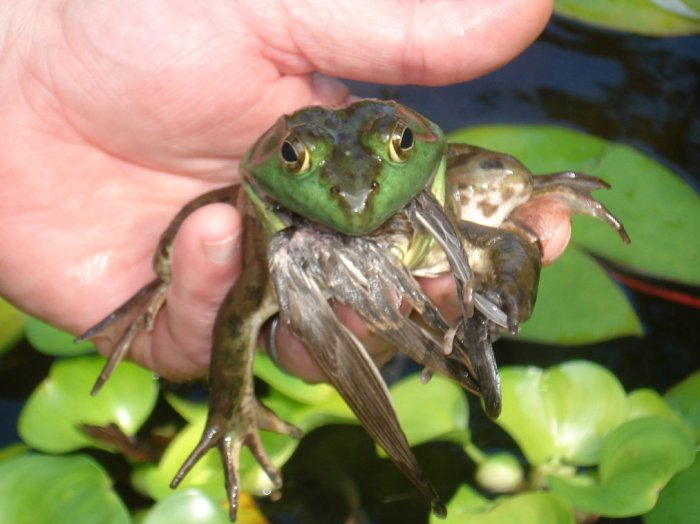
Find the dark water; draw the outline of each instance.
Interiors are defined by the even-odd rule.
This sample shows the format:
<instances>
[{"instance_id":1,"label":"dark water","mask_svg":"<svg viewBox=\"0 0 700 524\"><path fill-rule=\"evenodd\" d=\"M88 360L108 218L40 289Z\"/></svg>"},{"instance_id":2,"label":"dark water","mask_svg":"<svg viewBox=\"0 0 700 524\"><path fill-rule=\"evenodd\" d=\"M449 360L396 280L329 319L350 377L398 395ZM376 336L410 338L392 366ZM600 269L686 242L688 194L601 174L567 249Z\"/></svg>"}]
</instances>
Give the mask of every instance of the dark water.
<instances>
[{"instance_id":1,"label":"dark water","mask_svg":"<svg viewBox=\"0 0 700 524\"><path fill-rule=\"evenodd\" d=\"M447 130L483 123L545 123L562 125L635 146L675 171L697 189L700 185L700 37L656 39L602 31L555 19L536 43L512 63L488 76L467 83L439 88L351 85L357 95L395 98L428 116ZM285 491L281 502L262 502L274 523L425 523L429 507L391 464L373 457L373 445L361 428L326 427L307 436L285 470ZM512 341L498 342L497 351L500 364L531 364L544 366L574 358L592 359L610 368L628 389L648 386L662 391L700 367L696 330L700 315L698 310L629 291L629 296L645 326L646 336L577 348L545 348ZM0 447L18 439L14 429L21 402L46 371L49 361L23 348L0 359ZM458 447L440 442L418 447L417 457L440 493L447 500L462 479L472 477L473 466ZM482 417L477 405L473 403L472 422L475 443L486 450L511 446L508 436ZM698 290L684 288L684 292L700 295Z\"/></svg>"}]
</instances>

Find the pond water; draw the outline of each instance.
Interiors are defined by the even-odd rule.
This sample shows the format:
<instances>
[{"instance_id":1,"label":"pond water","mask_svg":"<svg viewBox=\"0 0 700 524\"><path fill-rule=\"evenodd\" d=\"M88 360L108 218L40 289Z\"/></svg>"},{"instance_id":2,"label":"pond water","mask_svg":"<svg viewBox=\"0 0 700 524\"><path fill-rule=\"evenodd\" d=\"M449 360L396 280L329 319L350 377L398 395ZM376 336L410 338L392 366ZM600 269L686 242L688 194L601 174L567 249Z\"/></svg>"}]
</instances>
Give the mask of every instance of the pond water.
<instances>
[{"instance_id":1,"label":"pond water","mask_svg":"<svg viewBox=\"0 0 700 524\"><path fill-rule=\"evenodd\" d=\"M603 31L555 18L537 42L511 64L482 78L463 84L437 88L411 87L389 87L352 83L356 95L394 98L428 116L448 131L471 125L489 123L547 123L569 127L637 147L676 172L698 190L700 186L700 37L656 39ZM285 471L286 487L283 504L264 504L274 522L346 522L347 512L336 510L341 507L354 513L359 522L410 522L426 522L427 505L418 498L386 505L380 487L405 482L389 465L370 459L372 444L359 428L326 428L314 432L306 439ZM628 389L645 386L663 391L700 366L696 335L699 309L655 298L630 290L629 294L647 331L644 337L574 348L544 348L513 341L498 342L497 353L500 364L533 364L543 366L573 358L588 358L608 366ZM13 353L0 360L0 447L17 439L14 428L21 401L47 368L47 359ZM460 475L469 475L471 467L457 448L441 444L430 444L419 448L418 458L439 488L456 485ZM476 407L472 410L475 442L486 449L507 445L507 436L480 418ZM699 290L655 281L654 286L671 287L692 297L700 296ZM328 471L336 474L329 481Z\"/></svg>"}]
</instances>

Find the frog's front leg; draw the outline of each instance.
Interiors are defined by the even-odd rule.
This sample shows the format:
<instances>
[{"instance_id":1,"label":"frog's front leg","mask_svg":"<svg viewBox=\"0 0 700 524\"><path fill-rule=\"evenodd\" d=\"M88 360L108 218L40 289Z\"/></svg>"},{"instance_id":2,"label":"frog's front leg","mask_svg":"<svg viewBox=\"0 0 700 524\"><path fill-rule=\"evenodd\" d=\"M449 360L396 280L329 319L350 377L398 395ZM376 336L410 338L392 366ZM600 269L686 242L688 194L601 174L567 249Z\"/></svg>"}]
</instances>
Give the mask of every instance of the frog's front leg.
<instances>
[{"instance_id":1,"label":"frog's front leg","mask_svg":"<svg viewBox=\"0 0 700 524\"><path fill-rule=\"evenodd\" d=\"M106 363L92 390L92 395L96 395L118 364L128 352L138 334L152 329L155 318L165 302L165 296L171 280L171 255L173 241L182 223L192 212L208 204L223 202L234 205L237 199L239 186L229 186L205 193L186 204L173 219L166 230L162 234L152 262L157 277L142 288L122 305L98 323L77 338L76 342L101 339L106 340L111 349Z\"/></svg>"},{"instance_id":2,"label":"frog's front leg","mask_svg":"<svg viewBox=\"0 0 700 524\"><path fill-rule=\"evenodd\" d=\"M268 458L259 436L260 429L284 433L299 438L303 435L299 429L283 421L256 399L253 386L253 364L255 349L261 327L269 318L277 313L278 306L267 265L266 252L267 240L258 221L249 214L244 217L243 239L244 259L242 273L228 294L218 314L215 322L209 380L210 392L208 419L200 441L173 479L171 487L175 488L200 458L210 449L217 447L224 465L231 520L235 522L238 503L239 481L239 456L242 446L247 446L268 475L276 489L280 489L282 483L280 474Z\"/></svg>"},{"instance_id":3,"label":"frog's front leg","mask_svg":"<svg viewBox=\"0 0 700 524\"><path fill-rule=\"evenodd\" d=\"M538 245L526 236L500 229L469 222L459 221L458 227L478 283L477 290L506 312L508 329L513 334L517 333L519 323L530 318L536 298L541 265ZM502 328L487 319L480 311L476 311L473 317L466 320L468 329L458 331L458 337L465 337L463 344L475 370L479 385L479 391L484 401L485 410L490 417L495 418L499 415L501 407L500 384L496 362L491 343Z\"/></svg>"},{"instance_id":4,"label":"frog's front leg","mask_svg":"<svg viewBox=\"0 0 700 524\"><path fill-rule=\"evenodd\" d=\"M513 334L517 333L519 323L529 318L532 313L536 298L541 266L541 253L535 236L523 229L517 233L504 229L496 228L470 222L460 221L458 227L474 271L479 283L478 289L491 300L502 308L508 317L508 331Z\"/></svg>"}]
</instances>

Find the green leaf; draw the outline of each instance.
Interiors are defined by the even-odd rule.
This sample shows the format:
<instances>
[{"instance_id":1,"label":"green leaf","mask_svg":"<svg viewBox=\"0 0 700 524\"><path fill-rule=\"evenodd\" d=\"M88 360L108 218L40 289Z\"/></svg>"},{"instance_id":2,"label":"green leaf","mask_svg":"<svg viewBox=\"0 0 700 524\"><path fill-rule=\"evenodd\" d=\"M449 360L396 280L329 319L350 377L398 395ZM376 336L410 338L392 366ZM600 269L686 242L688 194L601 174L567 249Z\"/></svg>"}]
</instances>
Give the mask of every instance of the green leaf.
<instances>
[{"instance_id":1,"label":"green leaf","mask_svg":"<svg viewBox=\"0 0 700 524\"><path fill-rule=\"evenodd\" d=\"M675 424L684 431L686 431L691 439L695 438L694 432L691 426L684 421L680 415L675 412L669 403L654 390L645 388L632 391L627 398L627 420L638 418L653 416L659 417Z\"/></svg>"},{"instance_id":2,"label":"green leaf","mask_svg":"<svg viewBox=\"0 0 700 524\"><path fill-rule=\"evenodd\" d=\"M0 450L0 463L15 457L26 454L29 450L28 446L20 442L15 442L1 449Z\"/></svg>"},{"instance_id":3,"label":"green leaf","mask_svg":"<svg viewBox=\"0 0 700 524\"><path fill-rule=\"evenodd\" d=\"M227 513L207 495L196 489L190 489L174 494L156 504L148 513L142 524L231 524Z\"/></svg>"},{"instance_id":4,"label":"green leaf","mask_svg":"<svg viewBox=\"0 0 700 524\"><path fill-rule=\"evenodd\" d=\"M500 524L504 523L515 524L574 524L575 520L571 509L567 503L558 496L547 493L525 493L510 497L505 497L491 504L467 486L463 485L459 489L448 505L448 513L447 518L443 520L431 515L430 520L431 524L443 523L448 524Z\"/></svg>"},{"instance_id":5,"label":"green leaf","mask_svg":"<svg viewBox=\"0 0 700 524\"><path fill-rule=\"evenodd\" d=\"M24 330L24 317L21 312L11 305L0 296L0 355L13 347L18 342L22 335Z\"/></svg>"},{"instance_id":6,"label":"green leaf","mask_svg":"<svg viewBox=\"0 0 700 524\"><path fill-rule=\"evenodd\" d=\"M462 443L469 441L469 431L468 427L469 413L468 403L464 393L456 383L438 375L433 376L428 384L422 383L419 374L413 374L398 382L389 389L402 427L409 441L412 446L436 439L444 439L455 440Z\"/></svg>"},{"instance_id":7,"label":"green leaf","mask_svg":"<svg viewBox=\"0 0 700 524\"><path fill-rule=\"evenodd\" d=\"M669 405L695 430L695 441L700 444L700 371L699 370L674 386L666 393L665 398Z\"/></svg>"},{"instance_id":8,"label":"green leaf","mask_svg":"<svg viewBox=\"0 0 700 524\"><path fill-rule=\"evenodd\" d=\"M691 467L675 475L660 494L656 506L643 517L645 524L691 524L700 514L700 497L698 497L697 488L700 484L700 459L696 453L696 457Z\"/></svg>"},{"instance_id":9,"label":"green leaf","mask_svg":"<svg viewBox=\"0 0 700 524\"><path fill-rule=\"evenodd\" d=\"M687 16L681 16L671 9L662 7L667 0L616 0L612 2L608 0L555 0L555 13L582 22L610 29L652 36L671 36L695 34L700 33L700 14L693 16L692 2L687 2L688 9L683 11ZM695 1L695 13L699 7Z\"/></svg>"},{"instance_id":10,"label":"green leaf","mask_svg":"<svg viewBox=\"0 0 700 524\"><path fill-rule=\"evenodd\" d=\"M549 481L551 491L565 498L577 508L588 513L611 517L625 517L643 514L653 508L660 491L676 473L690 466L695 457L694 445L687 432L672 422L656 417L646 417L632 420L622 425L606 437L602 447L598 472L599 483L582 485L574 480L552 476Z\"/></svg>"},{"instance_id":11,"label":"green leaf","mask_svg":"<svg viewBox=\"0 0 700 524\"><path fill-rule=\"evenodd\" d=\"M524 478L523 466L515 456L506 452L500 452L488 456L478 464L475 480L479 487L494 493L512 493L518 490L522 486Z\"/></svg>"},{"instance_id":12,"label":"green leaf","mask_svg":"<svg viewBox=\"0 0 700 524\"><path fill-rule=\"evenodd\" d=\"M33 317L28 317L26 324L26 336L32 346L39 351L45 354L57 356L76 356L95 352L95 347L91 342L87 341L79 343L74 343L75 336L37 319Z\"/></svg>"},{"instance_id":13,"label":"green leaf","mask_svg":"<svg viewBox=\"0 0 700 524\"><path fill-rule=\"evenodd\" d=\"M86 446L94 446L95 442L79 430L79 425L83 423L99 425L117 424L126 435L133 435L150 414L157 398L158 386L150 372L128 362L121 363L96 398L90 396L90 390L104 364L104 359L96 356L87 356L60 360L54 363L47 378L37 387L28 400L20 416L18 427L19 434L26 443L36 449L52 453L68 452Z\"/></svg>"},{"instance_id":14,"label":"green leaf","mask_svg":"<svg viewBox=\"0 0 700 524\"><path fill-rule=\"evenodd\" d=\"M254 367L255 374L271 386L285 395L299 402L307 404L318 404L323 402L336 394L335 390L328 384L308 384L299 378L284 372L266 355L261 351L257 351L255 356Z\"/></svg>"},{"instance_id":15,"label":"green leaf","mask_svg":"<svg viewBox=\"0 0 700 524\"><path fill-rule=\"evenodd\" d=\"M0 522L11 524L34 524L38 523L69 524L93 522L104 524L129 524L131 520L124 505L112 489L110 479L98 464L86 456L63 456L23 455L4 462L0 464Z\"/></svg>"},{"instance_id":16,"label":"green leaf","mask_svg":"<svg viewBox=\"0 0 700 524\"><path fill-rule=\"evenodd\" d=\"M700 285L700 252L695 241L697 225L700 221L700 196L689 186L669 170L633 148L624 145L608 142L590 135L562 128L547 126L503 126L483 126L466 129L451 135L458 140L509 153L518 158L535 173L543 173L575 170L599 177L612 184L612 190L596 192L595 196L609 207L623 222L632 240L631 245L624 245L609 227L589 217L580 217L574 220L573 242L596 254L643 273L692 285Z\"/></svg>"},{"instance_id":17,"label":"green leaf","mask_svg":"<svg viewBox=\"0 0 700 524\"><path fill-rule=\"evenodd\" d=\"M514 438L532 465L537 465L564 460L575 465L589 465L597 462L603 437L625 420L625 392L616 377L605 368L594 363L582 361L570 361L545 370L533 367L507 367L501 370L503 410L496 422Z\"/></svg>"},{"instance_id":18,"label":"green leaf","mask_svg":"<svg viewBox=\"0 0 700 524\"><path fill-rule=\"evenodd\" d=\"M536 306L532 318L523 324L517 339L556 345L567 345L592 343L624 336L641 335L642 327L634 311L619 287L611 280L597 262L580 250L569 248L554 264L544 269L541 276Z\"/></svg>"}]
</instances>

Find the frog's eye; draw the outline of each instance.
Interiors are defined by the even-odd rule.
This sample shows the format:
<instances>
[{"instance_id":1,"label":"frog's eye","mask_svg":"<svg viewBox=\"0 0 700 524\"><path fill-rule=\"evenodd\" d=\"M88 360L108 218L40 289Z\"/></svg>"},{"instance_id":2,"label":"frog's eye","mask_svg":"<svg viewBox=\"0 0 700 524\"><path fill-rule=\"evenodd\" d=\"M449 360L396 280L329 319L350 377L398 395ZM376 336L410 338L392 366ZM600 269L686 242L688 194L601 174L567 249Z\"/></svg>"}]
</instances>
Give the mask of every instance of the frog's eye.
<instances>
[{"instance_id":1,"label":"frog's eye","mask_svg":"<svg viewBox=\"0 0 700 524\"><path fill-rule=\"evenodd\" d=\"M401 122L398 122L394 128L389 143L389 155L391 159L396 162L404 162L409 156L414 144L414 138L413 133L410 128Z\"/></svg>"},{"instance_id":2,"label":"frog's eye","mask_svg":"<svg viewBox=\"0 0 700 524\"><path fill-rule=\"evenodd\" d=\"M303 142L294 135L290 135L283 143L280 150L280 156L286 169L293 174L301 174L307 171L310 166L310 155L307 148Z\"/></svg>"}]
</instances>

